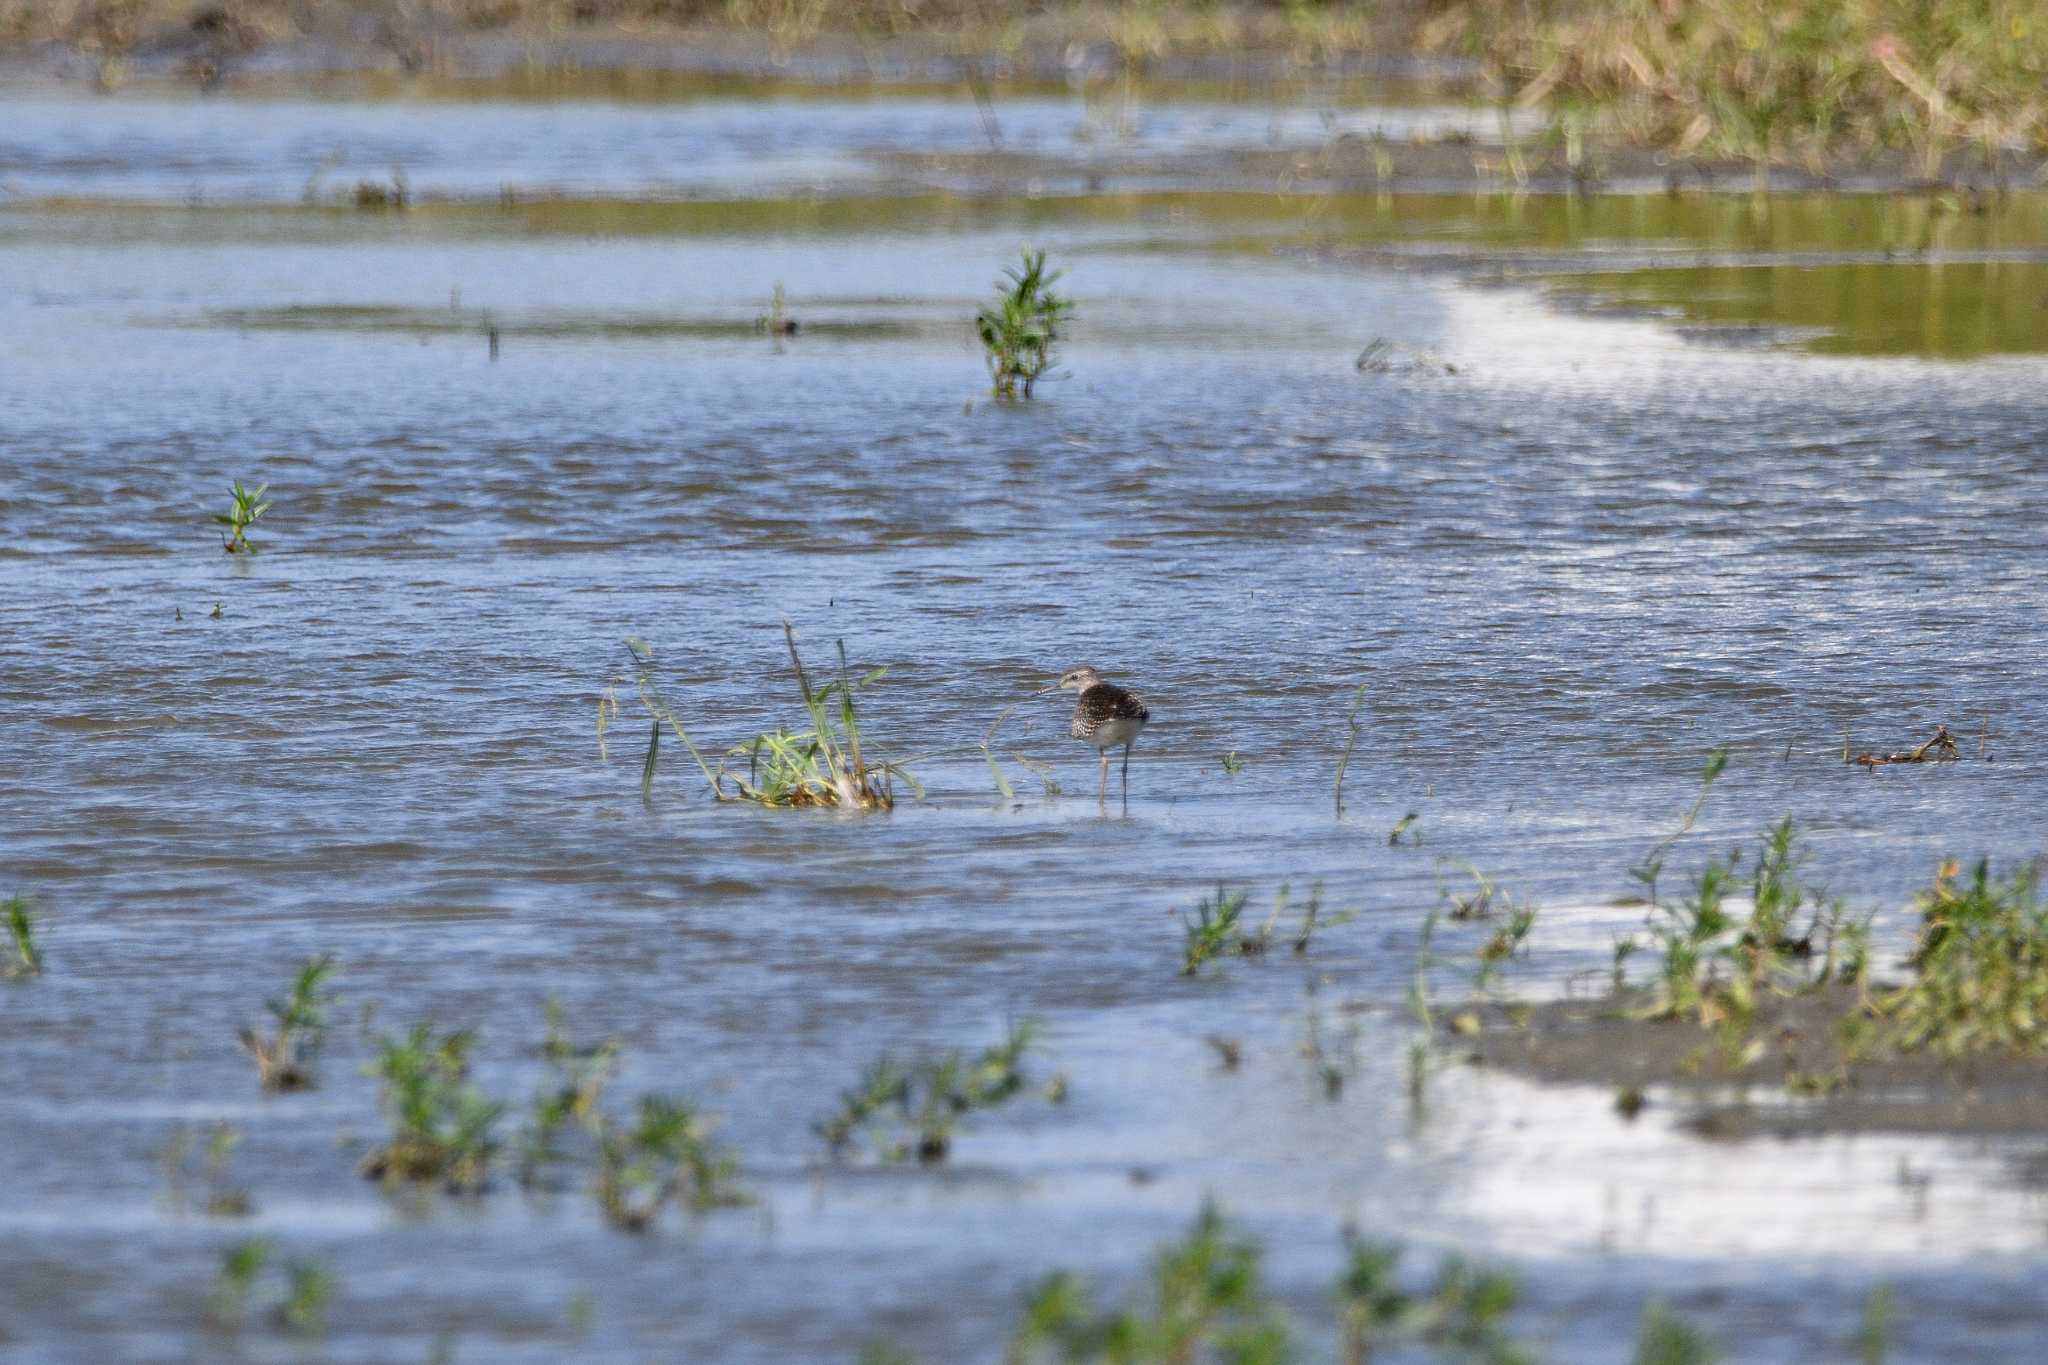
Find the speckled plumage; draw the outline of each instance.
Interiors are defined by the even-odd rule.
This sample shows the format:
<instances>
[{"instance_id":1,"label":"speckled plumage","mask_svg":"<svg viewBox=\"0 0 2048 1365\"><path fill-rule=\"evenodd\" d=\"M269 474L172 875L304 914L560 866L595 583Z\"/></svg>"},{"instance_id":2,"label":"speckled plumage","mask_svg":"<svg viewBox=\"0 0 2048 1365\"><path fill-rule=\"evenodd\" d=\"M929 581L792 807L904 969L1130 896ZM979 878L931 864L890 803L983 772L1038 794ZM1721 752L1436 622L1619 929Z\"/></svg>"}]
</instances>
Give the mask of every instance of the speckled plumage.
<instances>
[{"instance_id":1,"label":"speckled plumage","mask_svg":"<svg viewBox=\"0 0 2048 1365\"><path fill-rule=\"evenodd\" d=\"M1102 760L1098 799L1105 793L1110 749L1123 747L1123 777L1126 794L1128 790L1128 768L1131 746L1150 718L1150 710L1130 691L1103 680L1091 666L1069 668L1052 690L1072 689L1079 693L1070 724L1070 735L1096 747Z\"/></svg>"},{"instance_id":2,"label":"speckled plumage","mask_svg":"<svg viewBox=\"0 0 2048 1365\"><path fill-rule=\"evenodd\" d=\"M1069 731L1075 739L1091 740L1109 723L1120 720L1136 722L1140 728L1149 720L1149 711L1134 694L1113 684L1098 681L1081 692L1077 699Z\"/></svg>"}]
</instances>

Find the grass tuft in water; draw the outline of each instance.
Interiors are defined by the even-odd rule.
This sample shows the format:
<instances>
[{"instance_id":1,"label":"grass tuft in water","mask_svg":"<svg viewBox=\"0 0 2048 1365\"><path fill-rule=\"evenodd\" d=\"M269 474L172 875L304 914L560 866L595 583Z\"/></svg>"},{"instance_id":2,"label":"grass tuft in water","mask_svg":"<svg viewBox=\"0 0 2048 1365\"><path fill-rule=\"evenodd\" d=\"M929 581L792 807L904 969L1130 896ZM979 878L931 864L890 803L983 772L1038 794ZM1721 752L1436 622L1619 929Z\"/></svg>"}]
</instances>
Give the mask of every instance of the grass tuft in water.
<instances>
[{"instance_id":1,"label":"grass tuft in water","mask_svg":"<svg viewBox=\"0 0 2048 1365\"><path fill-rule=\"evenodd\" d=\"M226 1168L229 1157L242 1140L240 1131L224 1120L211 1125L206 1144L203 1174L206 1192L200 1208L207 1217L245 1218L254 1212L254 1203L246 1190L228 1183ZM190 1206L186 1188L186 1167L192 1146L192 1130L182 1125L166 1144L160 1158L168 1185L166 1201L172 1209L181 1212Z\"/></svg>"},{"instance_id":2,"label":"grass tuft in water","mask_svg":"<svg viewBox=\"0 0 2048 1365\"><path fill-rule=\"evenodd\" d=\"M917 1160L932 1165L947 1159L959 1124L973 1112L996 1108L1024 1091L1029 1083L1023 1064L1037 1037L1037 1022L1028 1018L1010 1026L1003 1039L970 1058L955 1049L912 1069L885 1055L865 1069L854 1087L842 1093L839 1109L813 1126L835 1156L842 1155L863 1135L882 1161Z\"/></svg>"},{"instance_id":3,"label":"grass tuft in water","mask_svg":"<svg viewBox=\"0 0 2048 1365\"><path fill-rule=\"evenodd\" d=\"M360 1166L363 1176L388 1183L441 1184L457 1192L477 1192L486 1185L499 1146L493 1132L505 1106L486 1099L468 1080L472 1033L458 1030L435 1038L431 1024L422 1021L402 1037L385 1036L371 1071L381 1081L381 1100L391 1131L389 1143L371 1153Z\"/></svg>"},{"instance_id":4,"label":"grass tuft in water","mask_svg":"<svg viewBox=\"0 0 2048 1365\"><path fill-rule=\"evenodd\" d=\"M28 897L16 895L0 903L0 918L4 918L12 953L12 959L0 965L0 977L17 978L40 975L43 969L43 956L35 940L37 920Z\"/></svg>"},{"instance_id":5,"label":"grass tuft in water","mask_svg":"<svg viewBox=\"0 0 2048 1365\"><path fill-rule=\"evenodd\" d=\"M270 1259L270 1245L261 1238L249 1238L234 1243L223 1251L219 1270L209 1300L209 1310L216 1321L229 1326L239 1325L246 1317L260 1278Z\"/></svg>"},{"instance_id":6,"label":"grass tuft in water","mask_svg":"<svg viewBox=\"0 0 2048 1365\"><path fill-rule=\"evenodd\" d=\"M257 546L246 539L246 532L273 504L261 501L268 485L260 485L252 491L244 487L240 479L233 481L231 492L232 502L230 510L224 514L215 514L214 520L230 529L222 538L224 550L228 553L256 553Z\"/></svg>"},{"instance_id":7,"label":"grass tuft in water","mask_svg":"<svg viewBox=\"0 0 2048 1365\"><path fill-rule=\"evenodd\" d=\"M1256 1243L1233 1230L1213 1205L1204 1205L1190 1234L1156 1253L1146 1303L1110 1312L1097 1310L1087 1283L1071 1272L1057 1272L1043 1281L1030 1297L1005 1359L1014 1365L1051 1361L1183 1362L1216 1358L1246 1365L1276 1365L1290 1358L1290 1336L1284 1311L1267 1295L1261 1280L1261 1251Z\"/></svg>"},{"instance_id":8,"label":"grass tuft in water","mask_svg":"<svg viewBox=\"0 0 2048 1365\"><path fill-rule=\"evenodd\" d=\"M1073 302L1052 290L1064 272L1048 271L1046 253L1026 251L1019 265L1007 268L1004 279L995 283L996 299L977 313L975 324L991 376L994 396L999 399L1031 398L1036 383L1051 367L1060 331L1073 314Z\"/></svg>"},{"instance_id":9,"label":"grass tuft in water","mask_svg":"<svg viewBox=\"0 0 2048 1365\"><path fill-rule=\"evenodd\" d=\"M1633 1361L1635 1365L1711 1365L1721 1359L1720 1352L1700 1330L1680 1318L1661 1302L1653 1302L1646 1309L1641 1319Z\"/></svg>"},{"instance_id":10,"label":"grass tuft in water","mask_svg":"<svg viewBox=\"0 0 2048 1365\"><path fill-rule=\"evenodd\" d=\"M608 1223L630 1231L645 1231L665 1206L672 1203L694 1212L745 1205L750 1197L737 1185L737 1157L709 1140L715 1124L688 1104L650 1094L641 1098L635 1120L630 1125L602 1122L598 1136L597 1199Z\"/></svg>"},{"instance_id":11,"label":"grass tuft in water","mask_svg":"<svg viewBox=\"0 0 2048 1365\"><path fill-rule=\"evenodd\" d=\"M1353 1240L1336 1288L1344 1363L1367 1362L1383 1349L1421 1343L1434 1346L1440 1358L1486 1362L1490 1365L1512 1365L1535 1358L1506 1332L1505 1320L1520 1296L1517 1281L1509 1273L1476 1265L1455 1253L1445 1256L1429 1289L1419 1294L1404 1289L1397 1275L1402 1249L1392 1244Z\"/></svg>"},{"instance_id":12,"label":"grass tuft in water","mask_svg":"<svg viewBox=\"0 0 2048 1365\"><path fill-rule=\"evenodd\" d=\"M333 969L333 956L324 954L308 960L296 975L290 995L283 1001L272 1000L266 1004L277 1024L267 1039L246 1026L238 1035L243 1048L250 1053L258 1068L260 1086L266 1091L285 1091L308 1088L316 1084L310 1063L325 1033L328 997L323 988Z\"/></svg>"},{"instance_id":13,"label":"grass tuft in water","mask_svg":"<svg viewBox=\"0 0 2048 1365\"><path fill-rule=\"evenodd\" d=\"M590 1048L578 1047L559 1003L551 999L545 1005L546 1033L541 1052L548 1069L548 1082L532 1101L529 1124L520 1139L518 1177L521 1184L531 1189L547 1183L549 1170L569 1159L560 1146L561 1135L572 1123L595 1137L603 1129L602 1099L607 1086L618 1070L621 1046L616 1038Z\"/></svg>"},{"instance_id":14,"label":"grass tuft in water","mask_svg":"<svg viewBox=\"0 0 2048 1365\"><path fill-rule=\"evenodd\" d=\"M333 1274L323 1263L310 1260L297 1260L286 1265L286 1295L277 1310L278 1321L290 1333L305 1337L316 1337L326 1334L329 1308L334 1295L335 1283Z\"/></svg>"},{"instance_id":15,"label":"grass tuft in water","mask_svg":"<svg viewBox=\"0 0 2048 1365\"><path fill-rule=\"evenodd\" d=\"M889 670L880 667L856 678L850 670L843 642L838 645L839 677L815 687L795 645L792 625L783 623L792 670L812 728L795 733L780 728L732 748L725 757L748 759L744 778L723 762L714 771L680 724L652 676L653 648L637 636L625 640L637 663L640 694L654 720L642 772L642 795L649 794L657 765L661 727L665 723L690 753L719 801L742 800L773 807L829 807L880 812L894 807L894 779L901 778L918 791L916 780L899 763L867 761L855 698L858 691L879 681Z\"/></svg>"},{"instance_id":16,"label":"grass tuft in water","mask_svg":"<svg viewBox=\"0 0 2048 1365\"><path fill-rule=\"evenodd\" d=\"M1193 916L1182 915L1185 937L1182 975L1196 976L1206 963L1229 949L1237 934L1237 928L1248 899L1246 890L1227 891L1219 886L1214 896L1199 901Z\"/></svg>"}]
</instances>

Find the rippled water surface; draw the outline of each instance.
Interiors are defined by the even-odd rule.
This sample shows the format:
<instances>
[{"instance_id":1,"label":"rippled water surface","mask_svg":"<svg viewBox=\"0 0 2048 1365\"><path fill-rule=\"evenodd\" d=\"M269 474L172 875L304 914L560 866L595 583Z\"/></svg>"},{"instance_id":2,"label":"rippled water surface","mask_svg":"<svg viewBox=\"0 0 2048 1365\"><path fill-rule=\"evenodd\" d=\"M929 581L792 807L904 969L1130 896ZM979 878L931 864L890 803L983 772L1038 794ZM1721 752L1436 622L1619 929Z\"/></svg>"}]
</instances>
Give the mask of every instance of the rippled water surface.
<instances>
[{"instance_id":1,"label":"rippled water surface","mask_svg":"<svg viewBox=\"0 0 2048 1365\"><path fill-rule=\"evenodd\" d=\"M2030 341L1833 356L1781 344L1860 312L1923 329L1952 285L2019 315L2035 264L1957 282L1939 252L2026 257L2048 243L2033 199L1976 219L1882 201L1536 200L1181 192L1061 198L906 191L860 158L981 138L971 101L622 106L333 105L358 169L394 158L455 200L390 214L295 204L331 141L303 108L44 101L10 124L0 238L0 892L36 898L49 971L0 986L0 1355L23 1360L301 1359L264 1321L227 1334L207 1314L221 1248L252 1234L335 1272L328 1359L845 1360L879 1336L941 1361L997 1360L1021 1293L1060 1265L1122 1288L1210 1195L1266 1241L1269 1273L1321 1351L1344 1229L1483 1256L1522 1274L1518 1329L1555 1360L1626 1360L1643 1302L1665 1298L1750 1361L1845 1359L1870 1288L1897 1286L1896 1359L2023 1359L2048 1313L2040 1141L1862 1136L1737 1145L1687 1136L1666 1103L1627 1124L1604 1094L1444 1067L1410 1105L1406 1007L1425 914L1479 871L1541 911L1519 990L1591 989L1640 913L1626 869L1675 824L1713 747L1735 755L1673 874L1791 814L1812 837L1809 879L1870 910L1890 948L1939 858L2039 854L2048 457ZM615 1101L660 1089L717 1111L756 1204L636 1236L608 1229L586 1192L406 1201L354 1174L381 1121L366 1064L380 1034L422 1019L476 1029L478 1083L521 1105L538 1087L546 999L585 1037L623 1040ZM891 668L863 712L870 743L915 770L925 796L866 820L715 805L672 744L643 803L641 711L621 639L642 635L692 736L717 748L800 716L781 643L787 617L812 658ZM831 1163L810 1128L874 1056L980 1046L1026 1015L1045 1026L1034 1072L1070 1086L969 1121L943 1170ZM1079 319L1041 402L992 406L967 320L1001 265L1030 242L1065 264ZM1796 272L1800 253L1878 253L1835 313L1723 312L1695 275L1587 315L1555 282L1685 263ZM309 954L334 953L340 1004L315 1091L265 1100L234 1040ZM1255 916L1320 882L1332 918L1309 949L1181 976L1179 913L1222 882L1251 889ZM1121 801L1039 686L1082 660L1142 692L1153 710ZM156 1154L216 1119L242 1132L227 1171L256 1204L247 1221L181 1209ZM256 558L223 556L209 520L234 477L270 485ZM1861 772L1841 749L1913 745L1941 722L1962 736L1966 763ZM1435 989L1458 996L1489 925L1443 927ZM802 330L782 340L752 330L778 283ZM1345 1076L1334 1099L1301 1048L1311 1029ZM978 744L1010 703L994 746L1015 796L999 799ZM1035 115L1051 139L1088 111L1048 95ZM609 195L499 204L502 185ZM1363 686L1341 815L1331 786ZM719 191L706 203L642 202L672 185ZM1243 1040L1243 1065L1221 1069L1207 1034Z\"/></svg>"}]
</instances>

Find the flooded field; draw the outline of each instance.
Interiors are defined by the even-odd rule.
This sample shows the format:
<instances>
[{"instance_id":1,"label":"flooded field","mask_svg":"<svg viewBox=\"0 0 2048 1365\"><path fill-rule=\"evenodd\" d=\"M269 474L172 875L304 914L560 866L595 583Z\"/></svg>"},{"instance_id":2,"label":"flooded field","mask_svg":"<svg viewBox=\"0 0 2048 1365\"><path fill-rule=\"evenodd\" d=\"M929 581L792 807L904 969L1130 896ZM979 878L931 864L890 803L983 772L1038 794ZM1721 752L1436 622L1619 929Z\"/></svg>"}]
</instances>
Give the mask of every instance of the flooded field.
<instances>
[{"instance_id":1,"label":"flooded field","mask_svg":"<svg viewBox=\"0 0 2048 1365\"><path fill-rule=\"evenodd\" d=\"M11 105L0 160L0 895L34 898L43 974L0 983L0 1356L12 1361L849 1360L882 1341L932 1362L1000 1360L1032 1287L1065 1267L1116 1301L1209 1199L1253 1236L1309 1359L1332 1358L1346 1233L1404 1243L1418 1284L1453 1250L1518 1276L1512 1331L1546 1360L1628 1361L1646 1303L1663 1301L1742 1361L1853 1360L1872 1291L1891 1290L1890 1360L2024 1359L2048 1320L2048 1133L1701 1138L1676 1088L1625 1119L1604 1085L1546 1085L1439 1056L1415 1086L1413 986L1465 999L1494 921L1424 923L1484 876L1538 917L1500 987L1530 999L1597 990L1644 912L1628 870L1679 823L1713 749L1732 755L1667 879L1791 816L1811 841L1805 879L1870 912L1879 958L1896 960L1942 858L2018 866L2041 854L2048 447L2040 428L2048 196L1971 207L1903 197L1414 194L1270 179L1251 153L1310 156L1348 134L1492 136L1492 111L1191 100L1117 112L1055 90L995 102L1004 147L1066 168L1050 178L932 158L992 152L985 111L959 90L575 102L77 96L37 89ZM583 1045L620 1040L610 1108L661 1092L715 1115L749 1203L614 1227L580 1165L522 1189L518 1136L549 1076L548 1001ZM868 818L717 803L672 741L643 800L647 723L625 637L651 642L659 685L696 742L716 751L803 716L781 635L788 618L810 661L890 670L861 697L864 740L925 787ZM358 1169L388 1138L372 1067L383 1039L421 1022L474 1031L471 1080L497 1102L502 1157L482 1194L387 1190ZM816 1133L875 1059L975 1055L1025 1018L1040 1026L1015 1097L962 1118L944 1162L893 1161ZM1077 308L1061 370L1031 403L994 404L969 319L1022 246L1049 251ZM335 960L317 1087L266 1096L236 1039L319 953ZM1095 800L1095 754L1066 735L1070 698L1028 696L1086 661L1151 706L1124 799ZM1184 970L1184 915L1228 887L1263 921L1283 888L1324 908L1310 944ZM269 486L255 556L223 556L213 521L235 479ZM1862 769L1843 750L1911 748L1941 723L1959 737L1960 763ZM274 1320L295 1261L330 1278L317 1336ZM256 1237L272 1260L245 1292L223 1282L223 1252ZM1088 182L1101 138L1160 172ZM779 286L796 334L757 329ZM204 1149L223 1122L238 1139L209 1176ZM403 187L404 207L357 197L357 182Z\"/></svg>"}]
</instances>

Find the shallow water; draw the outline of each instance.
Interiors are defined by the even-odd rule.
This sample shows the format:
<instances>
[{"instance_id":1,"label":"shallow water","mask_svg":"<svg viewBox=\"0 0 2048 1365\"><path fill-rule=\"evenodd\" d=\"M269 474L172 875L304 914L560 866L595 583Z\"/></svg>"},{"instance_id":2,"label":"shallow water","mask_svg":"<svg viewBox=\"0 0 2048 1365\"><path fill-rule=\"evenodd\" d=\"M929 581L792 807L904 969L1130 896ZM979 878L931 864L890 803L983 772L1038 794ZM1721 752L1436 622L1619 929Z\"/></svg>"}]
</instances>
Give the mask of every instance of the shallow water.
<instances>
[{"instance_id":1,"label":"shallow water","mask_svg":"<svg viewBox=\"0 0 2048 1365\"><path fill-rule=\"evenodd\" d=\"M2028 1169L2040 1141L1868 1137L1718 1145L1682 1134L1664 1097L1631 1126L1602 1094L1444 1068L1410 1108L1405 1008L1425 914L1478 870L1542 909L1520 990L1594 989L1635 910L1626 869L1677 821L1714 746L1735 758L1668 877L1792 814L1813 839L1809 876L1903 936L1909 896L1944 855L2018 861L2040 853L2044 494L2036 359L1859 358L1715 343L1656 318L1561 310L1544 281L1714 252L1854 252L1912 224L1912 205L1737 200L1453 201L1403 196L904 197L791 105L744 114L860 193L786 200L743 147L702 174L719 202L591 201L445 204L404 214L182 204L183 144L263 161L247 199L289 201L307 169L269 104L221 102L151 153L148 106L107 105L108 131L18 123L9 137L47 164L103 135L135 163L0 208L0 894L32 893L46 916L47 976L4 984L0 1347L25 1360L300 1358L265 1322L225 1335L205 1315L220 1248L252 1232L337 1274L330 1359L617 1359L845 1359L878 1334L940 1361L997 1359L1018 1295L1058 1265L1123 1286L1210 1194L1266 1239L1272 1278L1308 1324L1323 1322L1344 1228L1501 1261L1524 1277L1518 1327L1557 1360L1624 1360L1644 1300L1663 1296L1750 1361L1841 1357L1872 1285L1898 1286L1897 1359L2010 1357L2040 1332L2048 1210ZM617 1101L658 1088L719 1111L759 1205L636 1238L607 1229L580 1188L553 1199L389 1199L353 1171L380 1122L364 1064L379 1034L422 1018L479 1029L479 1082L514 1102L533 1093L547 997L588 1037L625 1040ZM656 644L664 689L699 739L722 746L798 716L781 649L786 616L815 664L842 638L856 666L891 665L863 712L873 744L912 765L927 795L873 820L715 806L672 747L646 804L625 634ZM1025 1014L1047 1027L1036 1074L1071 1078L1065 1105L1030 1098L969 1124L944 1171L834 1166L808 1129L875 1054L982 1045ZM992 407L965 317L1024 242L1050 248L1081 305L1063 376L1031 406ZM1155 719L1106 807L1057 701L1025 701L997 732L1014 800L997 800L978 744L1003 708L1083 659L1144 692ZM1220 881L1358 912L1291 953L1182 978L1177 917ZM263 1100L233 1039L310 953L334 952L343 1011L311 1094ZM335 117L449 149L414 182L495 196L506 169L471 138L497 126L469 105L336 106ZM179 1127L219 1119L245 1135L228 1168L258 1206L246 1223L171 1208L156 1154ZM538 106L518 154L538 188L592 135L633 139L631 110ZM234 477L271 485L255 559L222 556L208 520ZM1955 251L2038 251L2038 201L1941 227ZM1939 721L1964 737L1965 764L1860 772L1840 749L1917 744ZM1438 995L1458 999L1489 926L1442 928ZM916 101L872 107L868 132L916 150L934 138ZM748 329L778 282L805 330L781 343ZM1299 1050L1311 1018L1347 1077L1334 1101ZM1925 300L1880 271L1857 285L1885 318ZM1331 782L1358 686L1362 732L1337 816ZM1244 1039L1244 1066L1219 1070L1207 1033ZM1376 336L1398 347L1390 374L1353 365ZM598 702L611 686L623 711L599 745ZM1050 795L1011 753L1055 764ZM1414 811L1421 845L1387 843Z\"/></svg>"}]
</instances>

